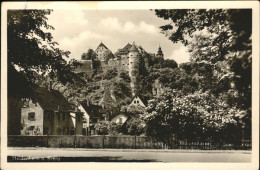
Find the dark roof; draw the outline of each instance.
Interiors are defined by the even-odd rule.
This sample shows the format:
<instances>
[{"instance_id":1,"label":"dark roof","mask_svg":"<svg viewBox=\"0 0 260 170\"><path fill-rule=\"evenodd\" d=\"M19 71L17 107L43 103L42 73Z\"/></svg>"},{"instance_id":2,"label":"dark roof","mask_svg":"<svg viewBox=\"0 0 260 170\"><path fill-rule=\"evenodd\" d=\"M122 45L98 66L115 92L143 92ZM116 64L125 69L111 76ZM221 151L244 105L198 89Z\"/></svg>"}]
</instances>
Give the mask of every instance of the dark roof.
<instances>
[{"instance_id":1,"label":"dark roof","mask_svg":"<svg viewBox=\"0 0 260 170\"><path fill-rule=\"evenodd\" d=\"M135 51L139 52L135 44L133 42L133 44L129 51Z\"/></svg>"},{"instance_id":2,"label":"dark roof","mask_svg":"<svg viewBox=\"0 0 260 170\"><path fill-rule=\"evenodd\" d=\"M159 46L157 54L162 55L163 53L160 46Z\"/></svg>"},{"instance_id":3,"label":"dark roof","mask_svg":"<svg viewBox=\"0 0 260 170\"><path fill-rule=\"evenodd\" d=\"M128 43L122 50L127 51L129 51L132 46L132 45Z\"/></svg>"},{"instance_id":4,"label":"dark roof","mask_svg":"<svg viewBox=\"0 0 260 170\"><path fill-rule=\"evenodd\" d=\"M91 117L100 117L100 111L102 108L102 107L98 105L88 104L87 101L84 101L80 103L84 109L89 115Z\"/></svg>"},{"instance_id":5,"label":"dark roof","mask_svg":"<svg viewBox=\"0 0 260 170\"><path fill-rule=\"evenodd\" d=\"M48 90L47 88L39 87L33 90L33 98L39 103L43 110L47 110L58 111L66 112L73 109L72 108L71 105L66 99L59 91L55 90Z\"/></svg>"},{"instance_id":6,"label":"dark roof","mask_svg":"<svg viewBox=\"0 0 260 170\"><path fill-rule=\"evenodd\" d=\"M98 50L99 47L103 47L107 49L109 49L101 42L97 48Z\"/></svg>"}]
</instances>

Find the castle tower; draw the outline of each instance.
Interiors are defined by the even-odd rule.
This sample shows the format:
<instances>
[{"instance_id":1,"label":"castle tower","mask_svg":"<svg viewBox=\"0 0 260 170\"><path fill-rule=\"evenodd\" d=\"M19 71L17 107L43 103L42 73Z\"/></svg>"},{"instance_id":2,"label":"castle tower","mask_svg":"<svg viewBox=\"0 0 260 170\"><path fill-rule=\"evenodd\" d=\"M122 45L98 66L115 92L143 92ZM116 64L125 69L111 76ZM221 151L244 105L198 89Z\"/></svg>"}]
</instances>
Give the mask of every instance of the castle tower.
<instances>
[{"instance_id":1,"label":"castle tower","mask_svg":"<svg viewBox=\"0 0 260 170\"><path fill-rule=\"evenodd\" d=\"M156 57L161 58L165 57L164 56L164 55L161 49L160 44L157 52Z\"/></svg>"},{"instance_id":2,"label":"castle tower","mask_svg":"<svg viewBox=\"0 0 260 170\"><path fill-rule=\"evenodd\" d=\"M130 85L132 90L132 94L135 95L138 89L138 85L139 69L139 56L140 54L134 42L133 44L129 51L129 74L131 81Z\"/></svg>"}]
</instances>

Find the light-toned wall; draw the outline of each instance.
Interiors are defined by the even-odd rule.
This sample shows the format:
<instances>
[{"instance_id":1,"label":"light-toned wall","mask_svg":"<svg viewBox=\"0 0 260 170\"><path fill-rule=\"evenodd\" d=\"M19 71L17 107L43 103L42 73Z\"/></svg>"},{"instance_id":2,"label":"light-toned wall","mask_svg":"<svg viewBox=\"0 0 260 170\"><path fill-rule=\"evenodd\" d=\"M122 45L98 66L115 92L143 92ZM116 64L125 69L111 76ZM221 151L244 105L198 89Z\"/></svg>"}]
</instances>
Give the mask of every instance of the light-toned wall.
<instances>
[{"instance_id":1,"label":"light-toned wall","mask_svg":"<svg viewBox=\"0 0 260 170\"><path fill-rule=\"evenodd\" d=\"M83 117L84 115L87 121L87 127L89 127L89 124L90 118L88 114L82 106L81 104L78 108L82 113L83 111Z\"/></svg>"},{"instance_id":2,"label":"light-toned wall","mask_svg":"<svg viewBox=\"0 0 260 170\"><path fill-rule=\"evenodd\" d=\"M136 96L130 104L130 107L132 105L136 106L140 106L145 107L145 105L144 104L138 96Z\"/></svg>"},{"instance_id":3,"label":"light-toned wall","mask_svg":"<svg viewBox=\"0 0 260 170\"><path fill-rule=\"evenodd\" d=\"M43 133L43 119L44 117L43 110L39 104L40 103L33 103L30 99L29 103L29 107L23 108L21 108L21 123L25 125L26 127L35 126L36 129L37 125L40 129L40 132ZM32 121L28 119L28 113L30 113L31 112L35 112L35 120ZM31 135L33 135L31 131L30 134ZM14 126L16 126L15 124Z\"/></svg>"},{"instance_id":4,"label":"light-toned wall","mask_svg":"<svg viewBox=\"0 0 260 170\"><path fill-rule=\"evenodd\" d=\"M111 119L112 122L119 123L120 118L122 118L122 123L124 123L127 119L128 117L123 114L120 114Z\"/></svg>"},{"instance_id":5,"label":"light-toned wall","mask_svg":"<svg viewBox=\"0 0 260 170\"><path fill-rule=\"evenodd\" d=\"M77 114L74 113L70 113L69 124L69 128L71 129L72 127L75 128L75 126L73 122L75 122L76 126L76 134L78 135L82 135L83 121L82 123L83 118L82 120L82 114L80 114L81 118L80 117L80 121L77 119L75 119L75 115Z\"/></svg>"}]
</instances>

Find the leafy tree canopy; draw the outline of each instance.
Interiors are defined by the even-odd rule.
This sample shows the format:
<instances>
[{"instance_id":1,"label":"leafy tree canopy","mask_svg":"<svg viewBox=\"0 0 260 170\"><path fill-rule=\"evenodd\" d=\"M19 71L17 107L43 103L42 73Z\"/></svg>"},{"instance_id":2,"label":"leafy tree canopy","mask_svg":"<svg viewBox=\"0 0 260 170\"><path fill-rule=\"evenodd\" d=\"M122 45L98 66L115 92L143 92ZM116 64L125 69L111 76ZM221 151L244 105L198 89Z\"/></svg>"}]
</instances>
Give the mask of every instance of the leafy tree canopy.
<instances>
[{"instance_id":1,"label":"leafy tree canopy","mask_svg":"<svg viewBox=\"0 0 260 170\"><path fill-rule=\"evenodd\" d=\"M35 84L36 75L39 74L44 75L48 74L52 78L57 77L63 84L68 82L73 83L84 82L72 71L79 64L74 60L68 63L63 57L69 57L70 51L64 51L56 47L58 43L54 41L50 32L45 31L55 29L47 22L48 20L47 15L51 14L52 10L8 10L7 15L7 32L8 40L7 44L8 50L8 94L18 97L30 97L30 90Z\"/></svg>"},{"instance_id":2,"label":"leafy tree canopy","mask_svg":"<svg viewBox=\"0 0 260 170\"><path fill-rule=\"evenodd\" d=\"M87 53L83 53L81 57L82 60L95 60L96 58L96 54L93 49L88 49L88 52Z\"/></svg>"}]
</instances>

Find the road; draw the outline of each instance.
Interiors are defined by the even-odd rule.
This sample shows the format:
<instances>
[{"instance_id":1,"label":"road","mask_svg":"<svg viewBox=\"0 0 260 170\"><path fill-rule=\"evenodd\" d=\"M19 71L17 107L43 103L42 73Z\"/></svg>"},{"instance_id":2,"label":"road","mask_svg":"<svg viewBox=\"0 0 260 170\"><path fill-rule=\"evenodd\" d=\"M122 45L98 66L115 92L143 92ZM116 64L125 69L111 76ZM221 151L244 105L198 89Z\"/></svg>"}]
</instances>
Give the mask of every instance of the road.
<instances>
[{"instance_id":1,"label":"road","mask_svg":"<svg viewBox=\"0 0 260 170\"><path fill-rule=\"evenodd\" d=\"M58 148L8 148L7 153L9 162L20 162L27 161L32 162L36 161L59 162L209 162L227 162L231 163L238 162L251 162L251 151L224 151L216 150L212 151L198 150L149 150L113 149L76 149L68 148L70 149Z\"/></svg>"}]
</instances>

